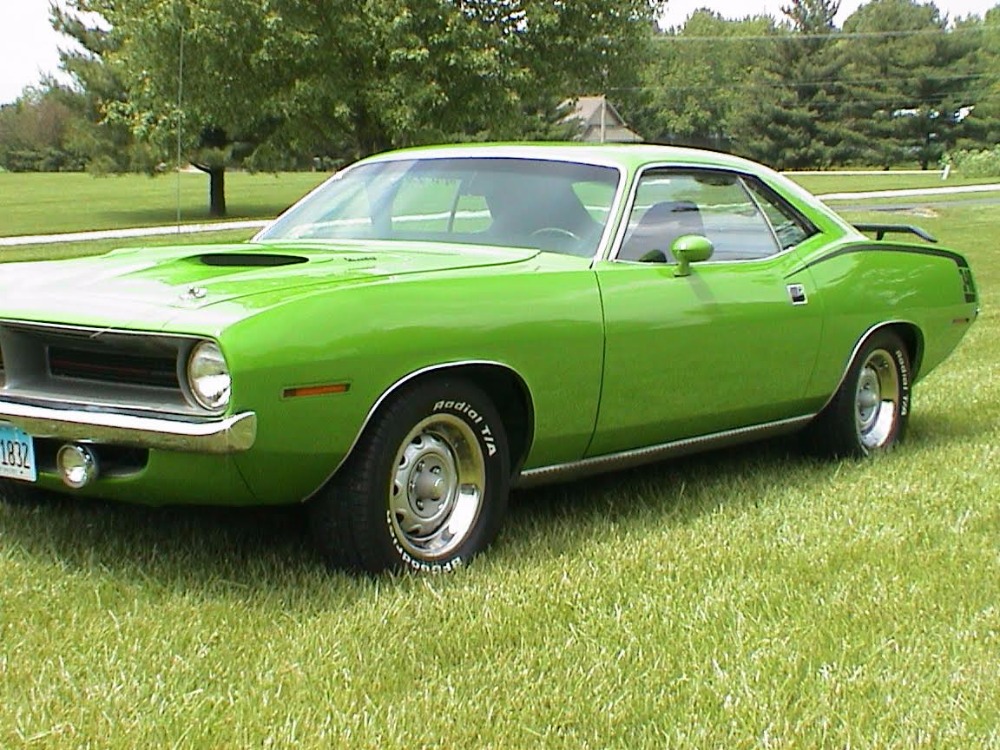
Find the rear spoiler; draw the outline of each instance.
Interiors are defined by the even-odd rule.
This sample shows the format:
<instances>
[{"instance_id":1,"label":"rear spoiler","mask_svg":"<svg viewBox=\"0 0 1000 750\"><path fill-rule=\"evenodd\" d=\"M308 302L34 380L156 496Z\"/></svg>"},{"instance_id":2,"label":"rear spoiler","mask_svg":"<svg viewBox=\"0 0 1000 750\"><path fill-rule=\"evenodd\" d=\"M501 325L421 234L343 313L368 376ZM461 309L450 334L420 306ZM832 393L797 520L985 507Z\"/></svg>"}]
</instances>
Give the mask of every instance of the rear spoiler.
<instances>
[{"instance_id":1,"label":"rear spoiler","mask_svg":"<svg viewBox=\"0 0 1000 750\"><path fill-rule=\"evenodd\" d=\"M936 243L937 239L924 230L914 225L894 224L866 223L854 224L855 228L863 232L874 232L876 235L876 240L882 240L887 233L900 233L913 234L926 241L932 243Z\"/></svg>"}]
</instances>

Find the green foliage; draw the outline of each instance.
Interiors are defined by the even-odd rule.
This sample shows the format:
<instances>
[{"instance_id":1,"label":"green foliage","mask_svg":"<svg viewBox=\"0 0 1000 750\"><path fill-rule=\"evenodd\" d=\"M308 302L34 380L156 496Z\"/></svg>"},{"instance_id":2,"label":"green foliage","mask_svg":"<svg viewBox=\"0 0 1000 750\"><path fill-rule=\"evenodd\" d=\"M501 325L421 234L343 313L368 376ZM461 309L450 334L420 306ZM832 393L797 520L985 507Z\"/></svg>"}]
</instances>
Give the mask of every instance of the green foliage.
<instances>
[{"instance_id":1,"label":"green foliage","mask_svg":"<svg viewBox=\"0 0 1000 750\"><path fill-rule=\"evenodd\" d=\"M663 0L581 0L571 3L536 0L331 0L322 4L303 0L205 0L196 4L167 0L137 0L126 5L115 0L73 0L70 15L96 11L107 23L100 56L111 79L119 82L129 96L104 101L108 121L126 124L139 141L151 143L166 159L176 148L179 133L184 156L213 175L213 190L224 166L244 161L256 167L288 164L286 153L313 159L351 159L388 148L445 140L512 138L556 132L553 115L560 101L607 87L632 83Z\"/></svg>"},{"instance_id":2,"label":"green foliage","mask_svg":"<svg viewBox=\"0 0 1000 750\"><path fill-rule=\"evenodd\" d=\"M952 151L947 154L946 161L951 164L956 172L964 177L1000 177L1000 144L990 149Z\"/></svg>"},{"instance_id":3,"label":"green foliage","mask_svg":"<svg viewBox=\"0 0 1000 750\"><path fill-rule=\"evenodd\" d=\"M80 171L83 167L85 158L74 141L74 131L77 125L73 93L48 82L40 88L28 88L14 104L0 106L0 166L9 171L17 172L40 171Z\"/></svg>"},{"instance_id":4,"label":"green foliage","mask_svg":"<svg viewBox=\"0 0 1000 750\"><path fill-rule=\"evenodd\" d=\"M630 124L651 141L727 149L735 129L735 117L746 87L753 79L757 62L770 48L770 41L754 38L778 33L773 20L767 17L757 17L731 22L708 10L699 10L692 15L682 29L670 31L655 38L648 65L643 66L640 89L624 91L620 97L623 111Z\"/></svg>"},{"instance_id":5,"label":"green foliage","mask_svg":"<svg viewBox=\"0 0 1000 750\"><path fill-rule=\"evenodd\" d=\"M827 166L834 162L834 150L845 137L836 120L830 116L842 94L831 42L834 33L833 20L840 3L829 0L793 0L792 4L782 8L790 26L791 33L774 42L756 62L756 74L750 78L734 122L733 148L740 153L782 169Z\"/></svg>"},{"instance_id":6,"label":"green foliage","mask_svg":"<svg viewBox=\"0 0 1000 750\"><path fill-rule=\"evenodd\" d=\"M1000 142L1000 3L986 13L982 21L977 17L964 19L955 26L969 37L967 56L965 60L971 75L966 83L970 107L957 143L961 147L990 145Z\"/></svg>"},{"instance_id":7,"label":"green foliage","mask_svg":"<svg viewBox=\"0 0 1000 750\"><path fill-rule=\"evenodd\" d=\"M792 0L790 4L781 7L782 13L788 18L793 30L803 34L812 34L827 33L835 28L834 19L840 9L840 0Z\"/></svg>"},{"instance_id":8,"label":"green foliage","mask_svg":"<svg viewBox=\"0 0 1000 750\"><path fill-rule=\"evenodd\" d=\"M285 28L299 29L288 36L288 54L293 62L295 90L284 92L289 122L285 135L302 144L314 140L318 154L355 157L388 148L451 140L517 139L551 132L557 105L568 98L631 83L647 48L653 18L662 3L645 0L587 0L571 3L524 0L498 3L479 0L372 0L342 4L334 11L307 3L290 3L282 20Z\"/></svg>"},{"instance_id":9,"label":"green foliage","mask_svg":"<svg viewBox=\"0 0 1000 750\"><path fill-rule=\"evenodd\" d=\"M850 148L854 159L888 168L901 162L917 160L924 169L938 162L943 151L957 137L959 125L955 114L970 101L963 84L971 79L966 61L973 39L964 33L947 33L947 24L933 4L921 5L911 0L874 0L860 8L845 21L845 32L869 35L842 41L838 46L838 56L845 80L851 81L851 95L841 111L842 122L856 137ZM914 32L903 36L884 36L896 32Z\"/></svg>"},{"instance_id":10,"label":"green foliage","mask_svg":"<svg viewBox=\"0 0 1000 750\"><path fill-rule=\"evenodd\" d=\"M132 171L153 173L160 159L147 145L136 142L127 126L108 117L108 111L123 102L127 97L121 80L103 59L115 49L115 40L105 27L80 13L89 7L86 0L69 0L50 7L54 29L77 42L74 46L60 51L62 67L77 83L76 106L77 115L71 136L72 146L87 158L87 171L97 175Z\"/></svg>"},{"instance_id":11,"label":"green foliage","mask_svg":"<svg viewBox=\"0 0 1000 750\"><path fill-rule=\"evenodd\" d=\"M862 6L846 22L842 31L833 25L839 3L828 0L796 0L783 8L786 20L780 24L768 16L728 21L705 9L693 13L683 27L658 35L638 88L621 92L619 106L626 119L650 140L722 148L755 158L778 168L823 168L849 165L889 167L898 164L935 165L945 150L995 144L1000 138L1000 5L981 18L975 15L949 22L933 4L906 0L875 0Z\"/></svg>"}]
</instances>

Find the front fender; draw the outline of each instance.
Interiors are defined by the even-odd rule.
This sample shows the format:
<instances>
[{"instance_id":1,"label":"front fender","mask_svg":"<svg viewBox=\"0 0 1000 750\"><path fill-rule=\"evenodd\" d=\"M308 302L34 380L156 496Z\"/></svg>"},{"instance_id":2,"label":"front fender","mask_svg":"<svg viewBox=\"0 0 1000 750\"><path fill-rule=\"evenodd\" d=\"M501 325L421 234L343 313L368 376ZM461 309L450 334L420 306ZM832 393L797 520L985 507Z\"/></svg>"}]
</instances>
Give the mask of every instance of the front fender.
<instances>
[{"instance_id":1,"label":"front fender","mask_svg":"<svg viewBox=\"0 0 1000 750\"><path fill-rule=\"evenodd\" d=\"M591 437L596 419L603 359L603 319L594 272L582 267L570 269L563 268L535 269L529 273L485 275L463 278L416 278L344 287L304 298L242 321L219 337L233 373L233 410L257 413L257 439L253 449L235 457L242 474L262 502L289 502L306 498L320 488L345 457L382 399L395 385L418 373L461 362L492 362L518 373L531 395L536 423L526 466L550 464L581 457Z\"/></svg>"}]
</instances>

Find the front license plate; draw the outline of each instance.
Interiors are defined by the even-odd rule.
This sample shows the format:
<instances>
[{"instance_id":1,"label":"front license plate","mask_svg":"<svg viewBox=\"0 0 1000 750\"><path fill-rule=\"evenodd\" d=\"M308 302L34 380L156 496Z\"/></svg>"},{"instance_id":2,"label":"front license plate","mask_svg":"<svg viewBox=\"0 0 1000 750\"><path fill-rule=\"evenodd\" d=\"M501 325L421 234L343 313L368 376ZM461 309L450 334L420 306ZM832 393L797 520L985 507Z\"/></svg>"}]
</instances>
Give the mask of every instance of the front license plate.
<instances>
[{"instance_id":1,"label":"front license plate","mask_svg":"<svg viewBox=\"0 0 1000 750\"><path fill-rule=\"evenodd\" d=\"M0 477L24 480L33 482L37 480L37 469L35 463L33 440L31 436L10 424L0 424Z\"/></svg>"}]
</instances>

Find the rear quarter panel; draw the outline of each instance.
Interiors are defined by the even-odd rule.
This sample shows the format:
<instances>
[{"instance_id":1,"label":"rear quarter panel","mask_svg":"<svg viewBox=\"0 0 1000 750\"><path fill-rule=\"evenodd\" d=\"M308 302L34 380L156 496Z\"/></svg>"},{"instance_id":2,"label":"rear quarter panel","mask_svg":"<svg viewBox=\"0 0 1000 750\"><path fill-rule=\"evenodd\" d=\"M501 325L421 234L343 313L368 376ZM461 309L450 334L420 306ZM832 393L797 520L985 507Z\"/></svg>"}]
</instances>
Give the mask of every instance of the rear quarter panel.
<instances>
[{"instance_id":1,"label":"rear quarter panel","mask_svg":"<svg viewBox=\"0 0 1000 750\"><path fill-rule=\"evenodd\" d=\"M977 316L978 305L971 272L964 256L932 245L868 241L846 241L807 256L792 275L809 274L824 307L824 323L819 360L809 389L818 399L829 397L837 388L855 349L867 332L885 323L897 322L913 325L918 331L918 349L914 354L914 372L917 379L926 376L955 348Z\"/></svg>"}]
</instances>

